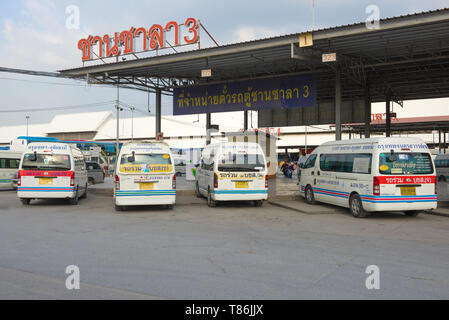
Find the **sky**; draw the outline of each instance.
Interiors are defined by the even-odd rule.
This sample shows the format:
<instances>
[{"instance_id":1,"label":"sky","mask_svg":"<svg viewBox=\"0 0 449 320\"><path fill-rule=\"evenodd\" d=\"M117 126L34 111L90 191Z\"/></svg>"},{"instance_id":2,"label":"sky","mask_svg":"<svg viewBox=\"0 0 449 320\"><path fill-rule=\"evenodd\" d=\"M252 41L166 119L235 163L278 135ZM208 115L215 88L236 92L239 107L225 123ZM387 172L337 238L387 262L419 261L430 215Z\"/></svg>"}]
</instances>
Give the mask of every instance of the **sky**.
<instances>
[{"instance_id":1,"label":"sky","mask_svg":"<svg viewBox=\"0 0 449 320\"><path fill-rule=\"evenodd\" d=\"M97 35L110 34L137 26L149 27L155 23L164 24L171 20L182 22L188 17L194 17L200 20L220 45L329 27L365 21L367 17L364 9L369 5L377 5L383 18L448 7L449 0L378 0L315 0L315 26L312 17L312 0L267 0L247 1L243 0L209 1L192 0L188 1L172 0L157 1L121 0L2 0L0 4L0 66L45 71L54 71L82 66L81 51L76 48L78 40L90 34ZM26 76L8 73L0 73L0 125L24 124L26 115L30 116L30 124L49 122L56 112L42 111L30 111L24 112L19 110L53 107L75 106L112 101L116 99L116 88L89 86L83 82L45 77ZM121 89L120 100L141 110L148 110L148 94L132 90ZM65 22L70 17L66 12L67 7L72 5L79 7L79 29L68 29ZM113 102L99 106L80 107L57 112L79 112L113 110ZM429 102L434 106L433 113L449 112L449 104L447 99ZM166 115L171 114L171 97L163 97L162 113ZM405 102L410 109L421 113L420 102ZM214 116L233 118L240 119L241 114L229 113ZM202 34L202 48L214 45ZM149 109L154 114L155 97L150 95ZM382 105L377 105L372 109L381 111ZM129 111L125 111L122 116L127 117L131 115ZM134 116L145 115L138 111ZM11 110L21 111L12 113L6 112Z\"/></svg>"}]
</instances>

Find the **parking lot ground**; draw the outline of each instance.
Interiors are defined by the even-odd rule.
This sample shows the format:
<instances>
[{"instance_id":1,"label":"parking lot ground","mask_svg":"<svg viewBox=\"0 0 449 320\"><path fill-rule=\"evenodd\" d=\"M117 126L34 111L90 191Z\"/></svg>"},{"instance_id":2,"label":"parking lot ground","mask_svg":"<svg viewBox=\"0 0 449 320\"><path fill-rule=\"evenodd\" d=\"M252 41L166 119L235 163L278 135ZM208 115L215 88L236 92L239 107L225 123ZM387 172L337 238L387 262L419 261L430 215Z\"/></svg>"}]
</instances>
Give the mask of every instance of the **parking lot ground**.
<instances>
[{"instance_id":1,"label":"parking lot ground","mask_svg":"<svg viewBox=\"0 0 449 320\"><path fill-rule=\"evenodd\" d=\"M257 208L248 203L231 202L208 208L205 200L182 195L173 211L160 207L135 207L120 213L114 212L112 197L91 194L76 206L69 206L65 200L47 200L35 201L29 206L22 206L13 191L0 192L0 298L7 299L96 299L160 299L401 299L449 299L449 218L425 214L413 218L397 213L380 213L365 219L355 219L344 209L336 208L334 214L305 214L265 203L263 207ZM81 290L66 290L65 285L67 265L76 265L80 268ZM365 272L368 265L377 265L380 270L380 290L368 290L364 284L368 276Z\"/></svg>"}]
</instances>

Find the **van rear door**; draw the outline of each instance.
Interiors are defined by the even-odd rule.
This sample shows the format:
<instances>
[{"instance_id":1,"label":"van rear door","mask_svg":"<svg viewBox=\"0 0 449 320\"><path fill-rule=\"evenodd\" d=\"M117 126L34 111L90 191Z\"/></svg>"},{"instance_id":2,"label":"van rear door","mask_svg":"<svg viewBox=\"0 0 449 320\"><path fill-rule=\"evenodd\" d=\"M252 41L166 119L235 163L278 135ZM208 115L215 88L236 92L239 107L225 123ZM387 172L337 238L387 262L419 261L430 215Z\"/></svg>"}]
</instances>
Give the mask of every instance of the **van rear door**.
<instances>
[{"instance_id":1,"label":"van rear door","mask_svg":"<svg viewBox=\"0 0 449 320\"><path fill-rule=\"evenodd\" d=\"M162 195L166 192L173 190L175 186L174 173L171 155L167 153L157 153L132 154L130 153L121 155L119 171L119 182L121 191L148 191L149 194Z\"/></svg>"},{"instance_id":2,"label":"van rear door","mask_svg":"<svg viewBox=\"0 0 449 320\"><path fill-rule=\"evenodd\" d=\"M423 201L427 199L426 197L435 197L435 187L436 179L433 164L429 153L410 152L404 152L385 153L380 153L379 158L379 171L382 176L375 178L380 186L380 196L399 196L405 201Z\"/></svg>"},{"instance_id":3,"label":"van rear door","mask_svg":"<svg viewBox=\"0 0 449 320\"><path fill-rule=\"evenodd\" d=\"M73 190L73 182L74 174L71 168L71 159L70 155L62 154L42 153L26 153L24 155L20 172L20 191L40 191L44 192L57 191L69 191Z\"/></svg>"}]
</instances>

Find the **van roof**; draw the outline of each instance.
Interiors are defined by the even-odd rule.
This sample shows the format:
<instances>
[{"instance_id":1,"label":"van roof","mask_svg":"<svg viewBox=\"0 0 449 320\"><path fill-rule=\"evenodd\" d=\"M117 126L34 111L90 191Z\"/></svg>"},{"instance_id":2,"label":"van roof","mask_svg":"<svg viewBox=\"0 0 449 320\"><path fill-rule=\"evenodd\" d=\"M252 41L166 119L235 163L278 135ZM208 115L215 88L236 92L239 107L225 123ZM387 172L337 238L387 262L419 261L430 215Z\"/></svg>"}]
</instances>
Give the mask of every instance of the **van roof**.
<instances>
[{"instance_id":1,"label":"van roof","mask_svg":"<svg viewBox=\"0 0 449 320\"><path fill-rule=\"evenodd\" d=\"M375 138L355 139L346 140L332 141L326 142L322 144L323 146L334 145L340 145L361 144L384 143L405 143L409 142L420 143L425 143L424 141L419 138L409 137L373 137Z\"/></svg>"}]
</instances>

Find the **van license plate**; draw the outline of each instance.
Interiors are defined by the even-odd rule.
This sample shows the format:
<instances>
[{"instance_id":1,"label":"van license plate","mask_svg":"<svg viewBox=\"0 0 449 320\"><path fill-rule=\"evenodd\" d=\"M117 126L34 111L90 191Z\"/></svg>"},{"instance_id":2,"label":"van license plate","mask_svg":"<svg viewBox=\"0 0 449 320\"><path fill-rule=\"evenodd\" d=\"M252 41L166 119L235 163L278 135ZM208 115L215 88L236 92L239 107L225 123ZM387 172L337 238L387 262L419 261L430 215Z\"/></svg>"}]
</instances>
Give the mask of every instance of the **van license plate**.
<instances>
[{"instance_id":1,"label":"van license plate","mask_svg":"<svg viewBox=\"0 0 449 320\"><path fill-rule=\"evenodd\" d=\"M139 189L142 190L153 190L154 186L154 183L152 182L140 182L139 185Z\"/></svg>"},{"instance_id":2,"label":"van license plate","mask_svg":"<svg viewBox=\"0 0 449 320\"><path fill-rule=\"evenodd\" d=\"M238 188L248 188L248 181L236 181L235 183L235 187Z\"/></svg>"},{"instance_id":3,"label":"van license plate","mask_svg":"<svg viewBox=\"0 0 449 320\"><path fill-rule=\"evenodd\" d=\"M51 178L39 178L39 184L42 185L52 185L53 183L53 179Z\"/></svg>"},{"instance_id":4,"label":"van license plate","mask_svg":"<svg viewBox=\"0 0 449 320\"><path fill-rule=\"evenodd\" d=\"M416 195L416 187L401 187L401 195L404 196L412 196Z\"/></svg>"}]
</instances>

